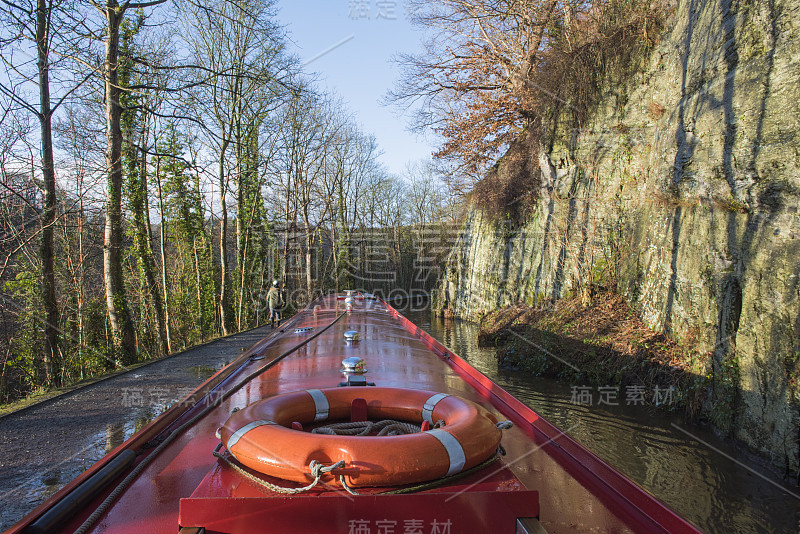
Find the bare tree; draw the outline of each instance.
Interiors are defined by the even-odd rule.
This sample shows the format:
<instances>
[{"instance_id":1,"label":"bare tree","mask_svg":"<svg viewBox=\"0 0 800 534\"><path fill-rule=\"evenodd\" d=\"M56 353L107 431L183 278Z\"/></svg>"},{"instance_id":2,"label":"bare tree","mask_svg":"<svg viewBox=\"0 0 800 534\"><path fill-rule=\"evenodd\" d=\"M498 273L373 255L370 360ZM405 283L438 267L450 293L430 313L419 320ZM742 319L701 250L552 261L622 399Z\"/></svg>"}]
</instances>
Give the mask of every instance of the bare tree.
<instances>
[{"instance_id":1,"label":"bare tree","mask_svg":"<svg viewBox=\"0 0 800 534\"><path fill-rule=\"evenodd\" d=\"M292 60L282 53L282 42L276 41L271 50L262 48L263 55L258 61L263 70L261 76L252 76L243 86L243 94L236 117L235 138L236 170L235 174L237 266L236 323L239 330L244 328L245 317L249 308L246 304L246 291L249 278L255 274L251 272L251 265L256 264L250 254L261 245L254 241L254 226L263 227L265 216L261 191L266 175L263 166L276 155L279 136L276 132L265 131L269 127L278 130L284 125L268 120L290 95L284 88L281 78L286 76ZM279 79L273 79L277 72Z\"/></svg>"},{"instance_id":2,"label":"bare tree","mask_svg":"<svg viewBox=\"0 0 800 534\"><path fill-rule=\"evenodd\" d=\"M410 0L411 19L414 24L432 31L422 55L401 55L398 60L404 65L405 73L400 86L388 96L393 101L408 105L421 100L423 105L418 114L416 126L421 129L432 127L444 135L445 141L437 156L462 161L462 169L476 175L499 155L499 151L520 133L535 117L531 104L531 74L538 64L547 45L546 32L558 17L558 3L550 0L483 0L476 2L448 0L434 4L420 0Z\"/></svg>"},{"instance_id":3,"label":"bare tree","mask_svg":"<svg viewBox=\"0 0 800 534\"><path fill-rule=\"evenodd\" d=\"M649 32L656 26L662 9L658 2L627 2L604 0L599 2L540 0L445 0L436 3L425 0L408 0L412 23L430 32L422 54L398 56L404 70L400 85L386 99L407 107L419 105L415 126L421 130L431 128L443 136L443 144L436 157L451 163L450 186L460 192L467 192L487 169L522 133L537 138L544 134L543 125L552 125L562 109L568 110L573 121L584 120L596 96L599 77L604 71L600 66L617 56L627 57L639 41L650 42Z\"/></svg>"},{"instance_id":4,"label":"bare tree","mask_svg":"<svg viewBox=\"0 0 800 534\"><path fill-rule=\"evenodd\" d=\"M295 91L293 98L287 105L285 112L285 129L283 133L283 174L285 182L286 209L284 215L286 222L284 233L284 273L287 267L287 256L289 252L289 237L293 230L301 230L304 236L304 246L303 257L305 264L305 279L306 291L310 294L312 290L312 269L311 246L313 228L311 218L312 203L316 200L314 195L315 179L315 159L319 158L324 143L323 138L324 121L321 120L319 96L302 86ZM298 215L302 221L302 230L299 226Z\"/></svg>"},{"instance_id":5,"label":"bare tree","mask_svg":"<svg viewBox=\"0 0 800 534\"><path fill-rule=\"evenodd\" d=\"M273 21L275 2L250 0L214 0L202 3L186 0L181 5L181 12L186 24L185 38L194 55L198 80L203 80L202 91L197 100L198 109L209 121L203 121L207 141L216 149L220 211L219 240L220 268L219 299L221 327L223 334L231 330L232 314L229 257L227 244L229 212L227 197L237 179L244 174L241 164L245 139L249 137L244 125L247 119L257 119L258 113L246 117L247 102L261 92L261 102L270 102L263 98L265 92L275 91L281 79L290 75L283 53L282 31ZM227 151L233 143L236 165L234 170L229 169ZM237 245L242 250L242 234L241 219L237 219ZM241 207L240 198L237 194L237 207Z\"/></svg>"},{"instance_id":6,"label":"bare tree","mask_svg":"<svg viewBox=\"0 0 800 534\"><path fill-rule=\"evenodd\" d=\"M106 221L104 239L104 278L108 316L112 330L115 360L118 365L123 365L131 362L137 353L133 327L127 307L121 261L122 227L122 193L123 177L122 154L123 138L121 126L122 107L121 102L123 90L120 85L118 72L120 27L127 9L143 9L164 3L167 0L157 0L133 3L129 0L120 5L117 0L108 0L102 5L92 2L96 9L101 12L105 20L105 55L102 67L105 90L105 107L107 150L106 154L107 184Z\"/></svg>"},{"instance_id":7,"label":"bare tree","mask_svg":"<svg viewBox=\"0 0 800 534\"><path fill-rule=\"evenodd\" d=\"M339 109L338 113L329 113L329 119L332 124L331 133L326 144L326 156L323 162L325 168L320 186L325 209L329 217L332 275L334 286L337 291L342 287L352 288L349 281L349 274L346 269L349 262L350 234L347 223L347 205L345 192L350 181L353 169L351 165L354 144L359 133L353 126L349 117L342 112L340 103L336 102L333 107Z\"/></svg>"},{"instance_id":8,"label":"bare tree","mask_svg":"<svg viewBox=\"0 0 800 534\"><path fill-rule=\"evenodd\" d=\"M75 188L62 193L71 200L63 203L64 209L60 248L66 272L62 275L71 291L65 301L74 302L75 346L72 359L77 363L77 378L82 379L86 377L85 352L90 344L88 340L89 330L86 319L89 305L93 274L91 266L93 255L101 254L100 243L93 242L89 230L91 226L88 220L93 210L91 198L87 199L87 192L96 181L102 181L101 170L92 167L93 152L97 149L91 136L86 135L86 118L77 106L68 106L57 126L60 141L59 146L67 155L64 171L68 182ZM66 360L65 364L74 363Z\"/></svg>"},{"instance_id":9,"label":"bare tree","mask_svg":"<svg viewBox=\"0 0 800 534\"><path fill-rule=\"evenodd\" d=\"M7 81L0 84L0 90L18 109L27 111L38 119L39 125L41 173L44 193L44 203L40 220L41 230L39 245L39 254L41 261L41 298L44 309L43 326L44 335L43 358L46 385L53 385L59 375L55 368L58 357L58 326L59 318L55 279L54 228L57 211L57 196L53 146L52 119L55 112L84 80L60 80L56 104L51 103L51 73L57 48L63 55L74 46L67 41L74 38L74 31L78 23L72 16L73 5L67 0L39 0L33 1L20 0L16 2L4 1L0 10L7 28L13 30L2 43L3 51L2 60L6 67ZM30 104L21 92L25 90L25 84L35 79L27 70L28 62L24 59L26 48L35 47L36 67L35 77L38 82L38 107Z\"/></svg>"},{"instance_id":10,"label":"bare tree","mask_svg":"<svg viewBox=\"0 0 800 534\"><path fill-rule=\"evenodd\" d=\"M333 96L316 93L308 81L298 82L292 98L282 109L282 113L276 120L282 125L277 151L270 164L271 187L266 198L268 209L275 213L274 221L280 230L282 255L279 267L283 280L290 276L290 259L298 259L296 283L304 288L305 293L313 292L331 283L335 288L352 287L353 276L365 269L367 239L373 239L368 226L374 222L365 200L368 194L368 181L381 170L377 160L379 153L374 137L360 131L340 101ZM361 261L360 267L351 264L356 257Z\"/></svg>"}]
</instances>

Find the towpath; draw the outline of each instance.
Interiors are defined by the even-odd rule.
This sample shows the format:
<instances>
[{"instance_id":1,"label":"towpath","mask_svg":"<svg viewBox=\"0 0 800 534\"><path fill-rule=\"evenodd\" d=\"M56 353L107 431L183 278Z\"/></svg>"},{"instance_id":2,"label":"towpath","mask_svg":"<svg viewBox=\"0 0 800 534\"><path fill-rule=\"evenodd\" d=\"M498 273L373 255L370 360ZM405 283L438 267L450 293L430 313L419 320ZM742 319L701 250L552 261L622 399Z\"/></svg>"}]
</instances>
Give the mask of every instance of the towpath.
<instances>
[{"instance_id":1,"label":"towpath","mask_svg":"<svg viewBox=\"0 0 800 534\"><path fill-rule=\"evenodd\" d=\"M119 445L174 402L184 397L215 372L229 363L271 331L268 325L219 339L67 393L0 418L0 503L0 532L4 531L115 447Z\"/></svg>"}]
</instances>

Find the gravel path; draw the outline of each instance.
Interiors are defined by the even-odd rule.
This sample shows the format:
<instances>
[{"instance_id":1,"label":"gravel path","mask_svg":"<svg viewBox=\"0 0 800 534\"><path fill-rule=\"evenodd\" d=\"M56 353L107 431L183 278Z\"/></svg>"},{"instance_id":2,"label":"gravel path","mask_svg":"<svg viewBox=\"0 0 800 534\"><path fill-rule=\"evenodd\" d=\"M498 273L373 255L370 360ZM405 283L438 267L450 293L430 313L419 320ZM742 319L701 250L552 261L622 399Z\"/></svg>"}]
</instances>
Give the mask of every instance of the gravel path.
<instances>
[{"instance_id":1,"label":"gravel path","mask_svg":"<svg viewBox=\"0 0 800 534\"><path fill-rule=\"evenodd\" d=\"M5 530L158 415L174 402L184 397L215 372L229 363L271 331L267 325L217 340L97 383L93 384L0 418L0 532Z\"/></svg>"}]
</instances>

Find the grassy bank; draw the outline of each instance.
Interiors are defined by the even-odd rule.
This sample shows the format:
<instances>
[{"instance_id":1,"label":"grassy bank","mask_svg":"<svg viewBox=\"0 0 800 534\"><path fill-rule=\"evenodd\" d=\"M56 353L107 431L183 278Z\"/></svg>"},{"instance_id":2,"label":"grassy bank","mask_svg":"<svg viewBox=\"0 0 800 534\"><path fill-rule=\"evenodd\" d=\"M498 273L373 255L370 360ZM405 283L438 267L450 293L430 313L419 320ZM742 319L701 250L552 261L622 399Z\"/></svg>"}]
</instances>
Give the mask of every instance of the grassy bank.
<instances>
[{"instance_id":1,"label":"grassy bank","mask_svg":"<svg viewBox=\"0 0 800 534\"><path fill-rule=\"evenodd\" d=\"M579 298L559 300L555 305L535 308L522 303L491 312L480 320L480 345L497 347L498 362L504 367L558 379L574 386L640 388L646 403L660 404L653 391L671 391L669 408L685 410L688 415L696 415L705 400L708 382L706 369L708 357L698 353L693 335L678 342L648 328L621 296L609 291L602 291L595 295L590 306L582 307Z\"/></svg>"}]
</instances>

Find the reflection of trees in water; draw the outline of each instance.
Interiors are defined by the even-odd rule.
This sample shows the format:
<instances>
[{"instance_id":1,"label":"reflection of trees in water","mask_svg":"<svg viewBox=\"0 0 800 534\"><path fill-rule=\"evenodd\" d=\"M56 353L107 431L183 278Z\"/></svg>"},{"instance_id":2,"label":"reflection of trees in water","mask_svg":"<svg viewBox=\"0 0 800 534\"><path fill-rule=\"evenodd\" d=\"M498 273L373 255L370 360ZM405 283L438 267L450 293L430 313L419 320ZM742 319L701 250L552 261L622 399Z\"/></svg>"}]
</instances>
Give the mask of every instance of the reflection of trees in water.
<instances>
[{"instance_id":1,"label":"reflection of trees in water","mask_svg":"<svg viewBox=\"0 0 800 534\"><path fill-rule=\"evenodd\" d=\"M145 406L139 414L139 416L133 426L133 434L134 434L142 429L151 421L156 418L158 414L153 406ZM161 411L159 409L159 414Z\"/></svg>"},{"instance_id":2,"label":"reflection of trees in water","mask_svg":"<svg viewBox=\"0 0 800 534\"><path fill-rule=\"evenodd\" d=\"M106 433L105 453L110 452L120 445L131 436L142 429L158 415L153 406L148 406L143 409L131 426L131 422L119 422L106 425Z\"/></svg>"},{"instance_id":3,"label":"reflection of trees in water","mask_svg":"<svg viewBox=\"0 0 800 534\"><path fill-rule=\"evenodd\" d=\"M124 442L124 423L113 423L106 425L106 452L110 452Z\"/></svg>"},{"instance_id":4,"label":"reflection of trees in water","mask_svg":"<svg viewBox=\"0 0 800 534\"><path fill-rule=\"evenodd\" d=\"M151 407L146 407L142 412L140 416L136 421L134 427L134 433L139 432L145 426L154 419L156 415L154 409Z\"/></svg>"}]
</instances>

